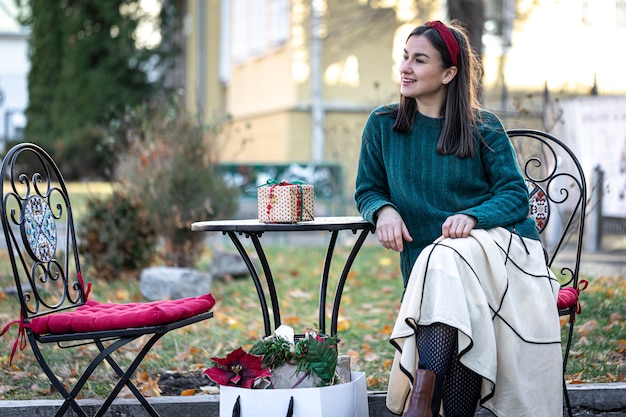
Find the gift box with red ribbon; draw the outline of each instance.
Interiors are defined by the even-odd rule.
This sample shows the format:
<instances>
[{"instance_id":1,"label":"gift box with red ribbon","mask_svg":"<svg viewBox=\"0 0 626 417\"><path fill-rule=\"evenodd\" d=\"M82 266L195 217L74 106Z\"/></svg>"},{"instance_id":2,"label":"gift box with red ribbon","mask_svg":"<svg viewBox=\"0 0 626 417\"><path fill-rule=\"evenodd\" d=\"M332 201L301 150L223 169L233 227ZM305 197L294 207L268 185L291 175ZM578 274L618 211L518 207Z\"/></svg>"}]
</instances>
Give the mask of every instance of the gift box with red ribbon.
<instances>
[{"instance_id":1,"label":"gift box with red ribbon","mask_svg":"<svg viewBox=\"0 0 626 417\"><path fill-rule=\"evenodd\" d=\"M273 180L268 180L266 184L257 189L258 201L258 221L266 223L296 223L302 221L309 221L314 220L314 186L297 181L290 182L285 180L280 182Z\"/></svg>"}]
</instances>

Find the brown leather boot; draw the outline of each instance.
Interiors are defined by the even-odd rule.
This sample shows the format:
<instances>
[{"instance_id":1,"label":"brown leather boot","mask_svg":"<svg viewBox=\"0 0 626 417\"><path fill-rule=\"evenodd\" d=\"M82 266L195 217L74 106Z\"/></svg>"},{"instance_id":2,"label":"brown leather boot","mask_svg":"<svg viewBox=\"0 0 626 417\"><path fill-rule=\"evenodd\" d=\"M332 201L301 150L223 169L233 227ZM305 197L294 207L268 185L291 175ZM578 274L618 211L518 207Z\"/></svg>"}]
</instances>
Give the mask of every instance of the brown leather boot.
<instances>
[{"instance_id":1,"label":"brown leather boot","mask_svg":"<svg viewBox=\"0 0 626 417\"><path fill-rule=\"evenodd\" d=\"M433 417L431 409L431 403L434 391L435 379L435 373L430 370L418 369L415 378L410 396L409 405L403 417Z\"/></svg>"}]
</instances>

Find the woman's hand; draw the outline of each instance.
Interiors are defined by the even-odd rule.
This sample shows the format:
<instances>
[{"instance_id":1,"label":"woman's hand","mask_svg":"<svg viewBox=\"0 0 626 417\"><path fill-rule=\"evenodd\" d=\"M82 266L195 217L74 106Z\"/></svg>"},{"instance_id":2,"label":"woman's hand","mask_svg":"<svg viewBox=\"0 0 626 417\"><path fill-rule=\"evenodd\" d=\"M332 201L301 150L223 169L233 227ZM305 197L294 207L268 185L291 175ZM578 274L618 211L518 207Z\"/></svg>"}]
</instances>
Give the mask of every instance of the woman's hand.
<instances>
[{"instance_id":1,"label":"woman's hand","mask_svg":"<svg viewBox=\"0 0 626 417\"><path fill-rule=\"evenodd\" d=\"M447 218L444 222L442 226L442 236L445 238L456 238L467 237L472 229L477 225L477 221L474 217L462 214L457 214Z\"/></svg>"},{"instance_id":2,"label":"woman's hand","mask_svg":"<svg viewBox=\"0 0 626 417\"><path fill-rule=\"evenodd\" d=\"M376 231L377 238L383 247L399 252L403 252L403 240L410 242L413 240L400 214L391 206L385 206L377 212Z\"/></svg>"}]
</instances>

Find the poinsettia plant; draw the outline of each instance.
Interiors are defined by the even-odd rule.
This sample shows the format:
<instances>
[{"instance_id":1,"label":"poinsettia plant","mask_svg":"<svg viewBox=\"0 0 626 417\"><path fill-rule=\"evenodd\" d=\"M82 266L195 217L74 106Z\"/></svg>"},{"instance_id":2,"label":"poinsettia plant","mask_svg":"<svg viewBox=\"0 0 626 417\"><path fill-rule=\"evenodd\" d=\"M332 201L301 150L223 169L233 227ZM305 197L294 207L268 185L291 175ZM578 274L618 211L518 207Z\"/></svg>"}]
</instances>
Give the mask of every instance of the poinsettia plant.
<instances>
[{"instance_id":1,"label":"poinsettia plant","mask_svg":"<svg viewBox=\"0 0 626 417\"><path fill-rule=\"evenodd\" d=\"M273 335L258 341L252 346L249 353L245 352L241 347L232 352L225 358L212 358L215 365L203 372L212 380L222 385L238 386L246 388L274 388L271 381L272 371L284 365L295 365L295 374L301 375L300 381L307 377L315 377L319 386L333 385L337 382L336 373L338 354L337 348L338 338L334 336L321 336L313 331L308 331L299 337L294 337L293 329L287 326L280 326Z\"/></svg>"},{"instance_id":2,"label":"poinsettia plant","mask_svg":"<svg viewBox=\"0 0 626 417\"><path fill-rule=\"evenodd\" d=\"M244 388L251 388L256 381L263 378L271 376L270 370L262 366L262 356L247 353L240 347L229 354L224 358L213 357L212 360L216 365L202 372L215 382L221 385L238 386Z\"/></svg>"}]
</instances>

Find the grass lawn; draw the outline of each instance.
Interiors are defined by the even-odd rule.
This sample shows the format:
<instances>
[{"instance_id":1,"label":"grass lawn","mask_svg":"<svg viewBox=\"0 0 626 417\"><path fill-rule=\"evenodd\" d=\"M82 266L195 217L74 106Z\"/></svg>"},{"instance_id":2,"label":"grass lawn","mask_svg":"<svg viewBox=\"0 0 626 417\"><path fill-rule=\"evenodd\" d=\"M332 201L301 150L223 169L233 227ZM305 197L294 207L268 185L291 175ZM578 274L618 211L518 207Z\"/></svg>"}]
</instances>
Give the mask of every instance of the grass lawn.
<instances>
[{"instance_id":1,"label":"grass lawn","mask_svg":"<svg viewBox=\"0 0 626 417\"><path fill-rule=\"evenodd\" d=\"M339 322L340 354L351 355L352 369L366 372L368 389L372 391L385 390L393 352L388 340L400 303L402 288L397 255L376 245L366 245L356 259L345 288ZM161 339L143 363L136 376L138 384L147 396L159 395L157 380L162 373L176 371L184 374L197 373L211 365L211 357L222 357L237 347L249 348L263 334L263 323L259 312L256 292L250 279L214 280L212 292L216 299L215 315L213 319L173 332ZM581 296L583 311L577 322L567 377L571 383L592 382L614 382L626 380L626 278L598 277L589 280L590 286ZM312 327L317 319L317 296L325 248L317 246L297 247L293 242L265 243L280 294L282 321L299 332ZM9 366L9 356L18 330L14 328L0 340L0 399L58 398L58 394L51 392L47 380L38 367L30 348L16 352L13 364ZM94 282L91 298L101 301L127 302L142 301L137 274L112 283L101 282L91 277L85 277ZM0 250L0 290L0 322L1 326L18 317L18 301L5 290L14 285L5 252ZM76 378L92 348L85 345L79 349L63 350L53 346L49 350L64 377L70 384ZM87 384L86 396L96 398L105 396L114 380L112 370L106 367L97 372ZM208 268L212 253L208 248L198 268ZM336 252L337 262L348 254L349 248L338 245ZM136 347L131 345L122 351L126 361L133 358ZM331 270L331 277L339 276L340 261ZM76 207L82 204L73 202Z\"/></svg>"}]
</instances>

